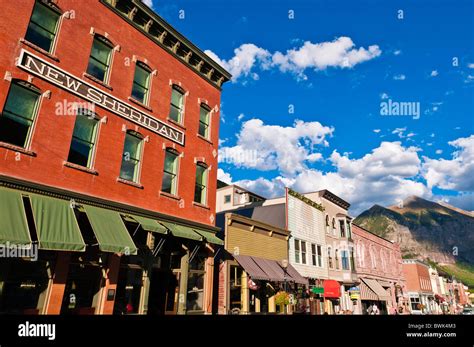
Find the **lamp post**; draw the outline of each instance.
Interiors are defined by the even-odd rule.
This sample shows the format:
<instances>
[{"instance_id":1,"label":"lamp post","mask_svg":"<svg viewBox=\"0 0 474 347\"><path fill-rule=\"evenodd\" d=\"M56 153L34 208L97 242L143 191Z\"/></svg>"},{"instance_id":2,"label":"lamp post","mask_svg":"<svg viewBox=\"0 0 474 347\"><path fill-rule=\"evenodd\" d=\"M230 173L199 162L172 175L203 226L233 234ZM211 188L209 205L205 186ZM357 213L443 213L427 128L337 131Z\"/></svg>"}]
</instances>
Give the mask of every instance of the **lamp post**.
<instances>
[{"instance_id":1,"label":"lamp post","mask_svg":"<svg viewBox=\"0 0 474 347\"><path fill-rule=\"evenodd\" d=\"M282 267L284 271L284 289L286 295L287 293L287 278L286 280L287 273L288 261L287 259L283 259L281 262ZM284 306L284 314L287 314L287 308L285 303Z\"/></svg>"}]
</instances>

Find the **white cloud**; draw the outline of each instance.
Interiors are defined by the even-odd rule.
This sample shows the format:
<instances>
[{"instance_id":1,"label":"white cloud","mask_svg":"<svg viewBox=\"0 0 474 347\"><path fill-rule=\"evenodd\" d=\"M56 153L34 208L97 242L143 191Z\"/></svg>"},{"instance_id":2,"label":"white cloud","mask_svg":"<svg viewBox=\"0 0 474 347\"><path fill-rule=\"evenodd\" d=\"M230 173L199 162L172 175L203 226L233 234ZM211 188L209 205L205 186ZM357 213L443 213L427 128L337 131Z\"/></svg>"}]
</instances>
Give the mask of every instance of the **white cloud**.
<instances>
[{"instance_id":1,"label":"white cloud","mask_svg":"<svg viewBox=\"0 0 474 347\"><path fill-rule=\"evenodd\" d=\"M401 54L403 52L400 50L396 50L392 53L395 55L396 55L396 56Z\"/></svg>"},{"instance_id":2,"label":"white cloud","mask_svg":"<svg viewBox=\"0 0 474 347\"><path fill-rule=\"evenodd\" d=\"M235 83L241 76L250 76L253 80L258 79L258 74L251 71L254 66L258 65L262 68L268 68L269 60L271 56L270 52L251 43L242 44L242 45L234 50L234 57L227 61L219 58L214 52L207 50L204 52L220 65L230 72L233 75L232 79Z\"/></svg>"},{"instance_id":3,"label":"white cloud","mask_svg":"<svg viewBox=\"0 0 474 347\"><path fill-rule=\"evenodd\" d=\"M245 115L242 113L240 114L239 115L237 118L238 121L241 121L243 119Z\"/></svg>"},{"instance_id":4,"label":"white cloud","mask_svg":"<svg viewBox=\"0 0 474 347\"><path fill-rule=\"evenodd\" d=\"M381 55L381 51L378 45L371 45L367 49L362 47L356 48L354 43L350 37L339 37L332 41L328 41L319 43L313 43L309 41L305 41L301 47L288 50L284 54L278 51L273 54L272 59L273 65L278 66L280 70L284 72L288 71L293 72L304 78L304 70L308 68L318 70L324 70L329 67L351 68L358 64L375 58Z\"/></svg>"},{"instance_id":5,"label":"white cloud","mask_svg":"<svg viewBox=\"0 0 474 347\"><path fill-rule=\"evenodd\" d=\"M275 125L265 125L261 119L252 119L243 123L236 145L232 147L222 147L220 150L219 161L228 161L239 167L255 168L261 170L279 170L285 174L293 174L301 171L306 168L306 161L313 162L323 157L315 150L317 146L327 146L328 144L326 137L331 136L335 128L321 125L319 122L307 122L296 120L293 126L286 127Z\"/></svg>"},{"instance_id":6,"label":"white cloud","mask_svg":"<svg viewBox=\"0 0 474 347\"><path fill-rule=\"evenodd\" d=\"M404 132L408 129L405 127L401 128L397 128L392 131L392 134L395 134L399 136L397 137L403 138L405 137Z\"/></svg>"},{"instance_id":7,"label":"white cloud","mask_svg":"<svg viewBox=\"0 0 474 347\"><path fill-rule=\"evenodd\" d=\"M283 194L285 185L290 187L300 192L308 192L323 189L328 189L353 204L352 213L358 213L376 203L383 205L393 205L398 199L403 199L410 195L430 197L431 193L424 184L411 180L419 173L421 161L418 156L416 147L404 147L398 142L382 142L381 145L359 159L350 159L348 155L341 155L335 150L330 159L337 171L324 173L315 169L306 169L296 175L286 178L279 176L273 179L260 178L254 181L247 180L238 184L268 197L280 196Z\"/></svg>"},{"instance_id":8,"label":"white cloud","mask_svg":"<svg viewBox=\"0 0 474 347\"><path fill-rule=\"evenodd\" d=\"M412 137L416 135L415 133L411 132L407 134L406 137Z\"/></svg>"},{"instance_id":9,"label":"white cloud","mask_svg":"<svg viewBox=\"0 0 474 347\"><path fill-rule=\"evenodd\" d=\"M231 175L223 170L224 169L218 168L217 175L217 179L224 182L225 183L230 184L232 183L232 179Z\"/></svg>"},{"instance_id":10,"label":"white cloud","mask_svg":"<svg viewBox=\"0 0 474 347\"><path fill-rule=\"evenodd\" d=\"M431 133L430 137L434 138L435 136L435 134L433 133Z\"/></svg>"},{"instance_id":11,"label":"white cloud","mask_svg":"<svg viewBox=\"0 0 474 347\"><path fill-rule=\"evenodd\" d=\"M447 143L458 149L453 154L451 159L432 159L425 157L423 167L423 175L426 180L429 188L435 186L444 189L449 189L461 191L474 191L474 134L469 137L458 139Z\"/></svg>"},{"instance_id":12,"label":"white cloud","mask_svg":"<svg viewBox=\"0 0 474 347\"><path fill-rule=\"evenodd\" d=\"M405 80L406 78L407 77L403 74L398 74L400 75L394 75L393 78L395 80Z\"/></svg>"},{"instance_id":13,"label":"white cloud","mask_svg":"<svg viewBox=\"0 0 474 347\"><path fill-rule=\"evenodd\" d=\"M469 65L468 63L468 68L473 69L474 69L474 63L470 63Z\"/></svg>"},{"instance_id":14,"label":"white cloud","mask_svg":"<svg viewBox=\"0 0 474 347\"><path fill-rule=\"evenodd\" d=\"M373 129L373 132L376 133L380 133L381 131L381 129Z\"/></svg>"},{"instance_id":15,"label":"white cloud","mask_svg":"<svg viewBox=\"0 0 474 347\"><path fill-rule=\"evenodd\" d=\"M305 79L304 70L308 68L316 70L324 70L329 67L351 68L358 64L378 57L382 53L378 45L371 45L367 49L362 47L357 48L350 37L339 37L332 41L313 43L309 41L305 41L301 46L288 50L284 53L277 51L272 54L267 50L250 43L243 44L234 50L234 56L228 60L221 59L212 50L205 50L206 54L232 74L234 83L241 77L249 77L255 80L259 80L259 76L254 70L258 68L266 70L272 67L278 68L283 72L293 72L300 78Z\"/></svg>"},{"instance_id":16,"label":"white cloud","mask_svg":"<svg viewBox=\"0 0 474 347\"><path fill-rule=\"evenodd\" d=\"M434 152L439 155L443 153L443 152L444 151L439 149Z\"/></svg>"},{"instance_id":17,"label":"white cloud","mask_svg":"<svg viewBox=\"0 0 474 347\"><path fill-rule=\"evenodd\" d=\"M142 2L146 5L151 8L153 7L153 0L142 0Z\"/></svg>"},{"instance_id":18,"label":"white cloud","mask_svg":"<svg viewBox=\"0 0 474 347\"><path fill-rule=\"evenodd\" d=\"M430 75L431 77L435 77L439 75L438 71L436 70L432 70Z\"/></svg>"},{"instance_id":19,"label":"white cloud","mask_svg":"<svg viewBox=\"0 0 474 347\"><path fill-rule=\"evenodd\" d=\"M389 97L389 95L387 93L383 92L380 96L381 99L388 99Z\"/></svg>"}]
</instances>

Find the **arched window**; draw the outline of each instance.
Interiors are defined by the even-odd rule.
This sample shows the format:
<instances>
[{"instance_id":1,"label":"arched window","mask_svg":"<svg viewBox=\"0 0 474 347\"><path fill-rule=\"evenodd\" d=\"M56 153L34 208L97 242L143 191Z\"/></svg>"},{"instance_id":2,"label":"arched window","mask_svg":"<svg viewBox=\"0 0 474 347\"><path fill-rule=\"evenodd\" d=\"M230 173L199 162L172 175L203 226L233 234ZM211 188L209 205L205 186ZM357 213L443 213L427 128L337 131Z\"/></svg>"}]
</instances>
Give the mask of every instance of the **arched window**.
<instances>
[{"instance_id":1,"label":"arched window","mask_svg":"<svg viewBox=\"0 0 474 347\"><path fill-rule=\"evenodd\" d=\"M30 142L33 125L37 114L39 101L41 93L39 89L26 82L18 80L14 80L11 84L4 106L3 111L0 115L0 141L21 147L26 148Z\"/></svg>"}]
</instances>

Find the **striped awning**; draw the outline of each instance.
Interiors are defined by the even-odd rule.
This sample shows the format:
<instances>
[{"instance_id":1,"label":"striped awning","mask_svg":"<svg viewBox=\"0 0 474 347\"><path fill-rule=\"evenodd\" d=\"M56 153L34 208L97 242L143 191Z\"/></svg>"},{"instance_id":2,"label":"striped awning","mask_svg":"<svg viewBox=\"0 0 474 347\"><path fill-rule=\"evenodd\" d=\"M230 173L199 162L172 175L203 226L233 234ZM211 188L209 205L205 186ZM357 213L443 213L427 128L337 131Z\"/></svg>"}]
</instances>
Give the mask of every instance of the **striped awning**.
<instances>
[{"instance_id":1,"label":"striped awning","mask_svg":"<svg viewBox=\"0 0 474 347\"><path fill-rule=\"evenodd\" d=\"M364 300L371 300L390 301L391 298L389 293L384 289L380 283L376 280L375 279L361 278L362 282L361 283L361 299ZM374 294L366 293L369 298L364 298L364 296L362 288L362 284L363 284ZM375 295L376 299L372 299Z\"/></svg>"},{"instance_id":2,"label":"striped awning","mask_svg":"<svg viewBox=\"0 0 474 347\"><path fill-rule=\"evenodd\" d=\"M252 258L253 257L242 255L235 255L234 257L237 261L252 279L259 280L271 280L267 274L258 266Z\"/></svg>"},{"instance_id":3,"label":"striped awning","mask_svg":"<svg viewBox=\"0 0 474 347\"><path fill-rule=\"evenodd\" d=\"M379 301L379 299L377 295L362 281L361 280L360 287L360 294L361 300L378 301Z\"/></svg>"}]
</instances>

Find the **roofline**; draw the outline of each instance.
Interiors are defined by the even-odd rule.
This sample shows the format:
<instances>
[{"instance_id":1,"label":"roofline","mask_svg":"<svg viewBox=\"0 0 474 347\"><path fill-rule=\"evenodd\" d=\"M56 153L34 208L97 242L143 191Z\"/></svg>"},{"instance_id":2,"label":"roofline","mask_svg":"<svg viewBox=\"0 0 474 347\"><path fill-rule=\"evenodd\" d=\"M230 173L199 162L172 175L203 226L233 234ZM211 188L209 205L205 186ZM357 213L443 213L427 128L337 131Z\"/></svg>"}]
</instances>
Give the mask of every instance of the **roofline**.
<instances>
[{"instance_id":1,"label":"roofline","mask_svg":"<svg viewBox=\"0 0 474 347\"><path fill-rule=\"evenodd\" d=\"M392 244L398 244L397 242L389 240L383 237L372 232L367 229L364 228L359 225L352 222L352 225L357 227L373 235L386 241L391 243Z\"/></svg>"},{"instance_id":2,"label":"roofline","mask_svg":"<svg viewBox=\"0 0 474 347\"><path fill-rule=\"evenodd\" d=\"M233 219L237 221L240 221L247 224L252 224L260 227L265 229L277 231L279 233L288 237L290 236L290 231L286 229L278 227L274 225L263 222L238 214L231 212L225 212L224 214L227 219Z\"/></svg>"},{"instance_id":3,"label":"roofline","mask_svg":"<svg viewBox=\"0 0 474 347\"><path fill-rule=\"evenodd\" d=\"M235 187L245 191L254 195L264 200L270 200L251 191L245 188L242 188L242 187L235 184L226 184L228 185L217 189L217 191L230 187Z\"/></svg>"}]
</instances>

